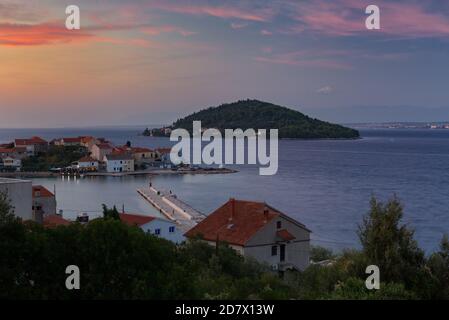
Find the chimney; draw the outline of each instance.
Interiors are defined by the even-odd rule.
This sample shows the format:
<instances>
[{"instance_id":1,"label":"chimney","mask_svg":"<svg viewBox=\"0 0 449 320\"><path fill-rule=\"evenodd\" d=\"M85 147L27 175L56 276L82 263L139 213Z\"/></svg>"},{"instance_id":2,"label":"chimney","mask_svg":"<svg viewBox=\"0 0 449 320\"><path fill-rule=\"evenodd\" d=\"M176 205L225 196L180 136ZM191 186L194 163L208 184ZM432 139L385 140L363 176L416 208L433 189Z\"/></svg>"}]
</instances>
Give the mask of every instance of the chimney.
<instances>
[{"instance_id":1,"label":"chimney","mask_svg":"<svg viewBox=\"0 0 449 320\"><path fill-rule=\"evenodd\" d=\"M267 223L268 219L269 211L267 207L265 207L263 212L264 216L264 223Z\"/></svg>"},{"instance_id":2,"label":"chimney","mask_svg":"<svg viewBox=\"0 0 449 320\"><path fill-rule=\"evenodd\" d=\"M235 213L235 200L234 198L230 198L231 206L231 214L229 220L230 221L232 221L234 217Z\"/></svg>"}]
</instances>

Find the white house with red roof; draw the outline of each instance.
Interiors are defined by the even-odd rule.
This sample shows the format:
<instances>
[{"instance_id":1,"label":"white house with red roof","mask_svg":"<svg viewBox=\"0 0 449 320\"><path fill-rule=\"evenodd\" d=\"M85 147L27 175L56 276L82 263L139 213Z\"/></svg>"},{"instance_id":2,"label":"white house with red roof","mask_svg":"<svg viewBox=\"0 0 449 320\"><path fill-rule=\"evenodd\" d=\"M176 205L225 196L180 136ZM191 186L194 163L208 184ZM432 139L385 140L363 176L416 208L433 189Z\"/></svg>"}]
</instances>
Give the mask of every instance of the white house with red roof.
<instances>
[{"instance_id":1,"label":"white house with red roof","mask_svg":"<svg viewBox=\"0 0 449 320\"><path fill-rule=\"evenodd\" d=\"M32 199L33 203L32 208L34 217L37 222L42 222L45 217L49 215L53 215L56 214L57 208L56 199L55 195L42 185L32 185Z\"/></svg>"},{"instance_id":2,"label":"white house with red roof","mask_svg":"<svg viewBox=\"0 0 449 320\"><path fill-rule=\"evenodd\" d=\"M102 142L95 144L90 148L91 156L95 159L99 161L103 161L105 156L112 153L114 148L110 143L106 142Z\"/></svg>"},{"instance_id":3,"label":"white house with red roof","mask_svg":"<svg viewBox=\"0 0 449 320\"><path fill-rule=\"evenodd\" d=\"M134 163L134 159L132 155L128 153L124 152L120 153L112 153L105 156L103 160L106 164L106 171L109 173L133 172L135 168Z\"/></svg>"},{"instance_id":4,"label":"white house with red roof","mask_svg":"<svg viewBox=\"0 0 449 320\"><path fill-rule=\"evenodd\" d=\"M120 220L125 223L131 226L136 226L142 229L144 232L160 237L178 244L185 240L183 233L174 222L161 218L157 217L126 213L120 213Z\"/></svg>"},{"instance_id":5,"label":"white house with red roof","mask_svg":"<svg viewBox=\"0 0 449 320\"><path fill-rule=\"evenodd\" d=\"M221 242L225 242L242 255L254 258L260 262L268 264L274 270L283 271L289 269L303 270L309 265L310 235L311 231L303 224L265 203L231 199L212 213L185 234L188 239L201 239L214 246Z\"/></svg>"}]
</instances>

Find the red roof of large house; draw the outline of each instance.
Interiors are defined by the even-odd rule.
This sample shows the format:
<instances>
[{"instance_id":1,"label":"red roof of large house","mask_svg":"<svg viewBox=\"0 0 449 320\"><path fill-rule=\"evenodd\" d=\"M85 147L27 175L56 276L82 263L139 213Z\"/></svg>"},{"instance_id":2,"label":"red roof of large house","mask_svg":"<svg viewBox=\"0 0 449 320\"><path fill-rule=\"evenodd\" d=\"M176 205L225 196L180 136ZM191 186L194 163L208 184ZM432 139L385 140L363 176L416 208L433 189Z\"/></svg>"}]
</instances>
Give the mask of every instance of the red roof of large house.
<instances>
[{"instance_id":1,"label":"red roof of large house","mask_svg":"<svg viewBox=\"0 0 449 320\"><path fill-rule=\"evenodd\" d=\"M48 144L48 142L40 137L34 136L34 137L27 139L15 139L15 144L18 145L24 146L29 145L35 145L44 144Z\"/></svg>"},{"instance_id":2,"label":"red roof of large house","mask_svg":"<svg viewBox=\"0 0 449 320\"><path fill-rule=\"evenodd\" d=\"M198 236L205 240L212 241L224 241L228 243L242 246L258 231L274 218L278 216L279 212L269 207L265 203L259 202L252 202L231 199L215 211L193 228L186 233L185 236L191 238Z\"/></svg>"},{"instance_id":3,"label":"red roof of large house","mask_svg":"<svg viewBox=\"0 0 449 320\"><path fill-rule=\"evenodd\" d=\"M139 215L135 214L124 213L120 213L119 215L121 221L131 226L141 226L156 219L155 217Z\"/></svg>"},{"instance_id":4,"label":"red roof of large house","mask_svg":"<svg viewBox=\"0 0 449 320\"><path fill-rule=\"evenodd\" d=\"M292 222L308 231L304 225L288 217L279 211L262 202L256 202L231 199L215 211L185 234L186 237L191 238L199 237L208 241L222 241L235 245L244 246L253 236L257 232L273 219L277 217L282 216ZM280 230L277 235L284 240L291 240L295 238L286 230Z\"/></svg>"},{"instance_id":5,"label":"red roof of large house","mask_svg":"<svg viewBox=\"0 0 449 320\"><path fill-rule=\"evenodd\" d=\"M33 187L32 185L33 198L42 197L54 197L54 194L44 187L40 185L34 185Z\"/></svg>"},{"instance_id":6,"label":"red roof of large house","mask_svg":"<svg viewBox=\"0 0 449 320\"><path fill-rule=\"evenodd\" d=\"M46 227L56 227L62 225L69 225L71 222L65 219L59 215L53 214L52 215L48 215L44 216L43 222L43 226Z\"/></svg>"}]
</instances>

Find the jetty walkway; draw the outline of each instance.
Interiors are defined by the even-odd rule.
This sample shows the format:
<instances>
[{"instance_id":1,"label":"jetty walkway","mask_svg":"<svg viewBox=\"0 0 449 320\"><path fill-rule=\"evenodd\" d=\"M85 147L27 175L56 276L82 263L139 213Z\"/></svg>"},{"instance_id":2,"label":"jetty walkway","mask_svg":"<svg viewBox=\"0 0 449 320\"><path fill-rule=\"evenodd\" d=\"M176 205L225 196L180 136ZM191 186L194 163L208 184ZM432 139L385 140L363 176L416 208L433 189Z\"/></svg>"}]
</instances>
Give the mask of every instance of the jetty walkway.
<instances>
[{"instance_id":1,"label":"jetty walkway","mask_svg":"<svg viewBox=\"0 0 449 320\"><path fill-rule=\"evenodd\" d=\"M137 189L137 192L145 199L162 214L168 219L177 223L182 230L186 231L192 228L199 222L203 220L206 216L183 201L177 198L177 196L171 192L159 190L151 186L147 189Z\"/></svg>"}]
</instances>

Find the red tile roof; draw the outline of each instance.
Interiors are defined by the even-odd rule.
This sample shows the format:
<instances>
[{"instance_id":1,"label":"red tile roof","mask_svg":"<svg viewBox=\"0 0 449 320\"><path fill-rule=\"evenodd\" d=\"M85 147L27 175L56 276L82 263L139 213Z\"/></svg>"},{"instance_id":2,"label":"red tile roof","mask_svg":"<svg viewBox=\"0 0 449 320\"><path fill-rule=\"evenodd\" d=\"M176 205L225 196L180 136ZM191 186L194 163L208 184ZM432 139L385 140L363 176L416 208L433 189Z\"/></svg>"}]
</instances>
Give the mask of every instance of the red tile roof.
<instances>
[{"instance_id":1,"label":"red tile roof","mask_svg":"<svg viewBox=\"0 0 449 320\"><path fill-rule=\"evenodd\" d=\"M86 143L93 141L95 138L91 136L82 136L81 138L81 142Z\"/></svg>"},{"instance_id":2,"label":"red tile roof","mask_svg":"<svg viewBox=\"0 0 449 320\"><path fill-rule=\"evenodd\" d=\"M131 226L141 226L156 219L155 217L139 215L135 214L124 213L120 213L119 215L121 221Z\"/></svg>"},{"instance_id":3,"label":"red tile roof","mask_svg":"<svg viewBox=\"0 0 449 320\"><path fill-rule=\"evenodd\" d=\"M15 144L18 145L24 146L29 145L40 145L44 144L44 145L48 144L48 142L40 137L35 136L29 139L15 139Z\"/></svg>"},{"instance_id":4,"label":"red tile roof","mask_svg":"<svg viewBox=\"0 0 449 320\"><path fill-rule=\"evenodd\" d=\"M152 150L148 148L142 147L132 147L131 150L134 153L141 153L152 152Z\"/></svg>"},{"instance_id":5,"label":"red tile roof","mask_svg":"<svg viewBox=\"0 0 449 320\"><path fill-rule=\"evenodd\" d=\"M103 149L113 149L112 145L106 142L102 143L96 144L98 148Z\"/></svg>"},{"instance_id":6,"label":"red tile roof","mask_svg":"<svg viewBox=\"0 0 449 320\"><path fill-rule=\"evenodd\" d=\"M33 198L44 197L54 197L54 194L44 187L40 185L35 185L32 187L33 197Z\"/></svg>"},{"instance_id":7,"label":"red tile roof","mask_svg":"<svg viewBox=\"0 0 449 320\"><path fill-rule=\"evenodd\" d=\"M64 225L65 226L70 224L71 222L58 215L54 214L50 215L46 215L43 220L43 226L51 228L52 227L56 227L62 225Z\"/></svg>"},{"instance_id":8,"label":"red tile roof","mask_svg":"<svg viewBox=\"0 0 449 320\"><path fill-rule=\"evenodd\" d=\"M296 237L291 234L288 230L284 229L277 231L276 236L285 241L290 241L296 239Z\"/></svg>"},{"instance_id":9,"label":"red tile roof","mask_svg":"<svg viewBox=\"0 0 449 320\"><path fill-rule=\"evenodd\" d=\"M186 237L193 238L200 235L204 240L213 241L217 240L237 245L244 246L249 239L258 231L274 218L280 215L281 213L261 202L255 202L230 199L230 200L211 214L201 222L185 234Z\"/></svg>"}]
</instances>

